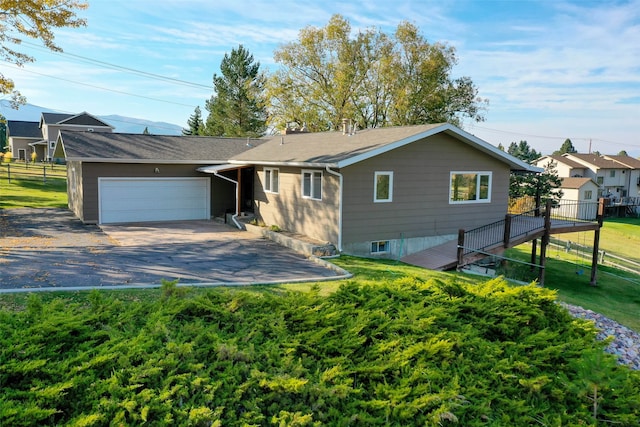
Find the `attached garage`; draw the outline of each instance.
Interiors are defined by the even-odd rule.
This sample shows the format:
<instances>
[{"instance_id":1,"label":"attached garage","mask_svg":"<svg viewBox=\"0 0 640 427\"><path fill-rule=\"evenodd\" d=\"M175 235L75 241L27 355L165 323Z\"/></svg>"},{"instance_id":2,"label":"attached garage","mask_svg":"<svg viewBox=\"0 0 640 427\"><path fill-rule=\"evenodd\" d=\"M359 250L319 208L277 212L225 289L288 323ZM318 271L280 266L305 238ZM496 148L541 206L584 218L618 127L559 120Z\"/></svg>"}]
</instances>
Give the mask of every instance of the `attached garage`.
<instances>
[{"instance_id":1,"label":"attached garage","mask_svg":"<svg viewBox=\"0 0 640 427\"><path fill-rule=\"evenodd\" d=\"M193 177L155 178L122 177L117 178L98 178L99 212L99 223L103 224L114 223L210 219L210 179Z\"/></svg>"}]
</instances>

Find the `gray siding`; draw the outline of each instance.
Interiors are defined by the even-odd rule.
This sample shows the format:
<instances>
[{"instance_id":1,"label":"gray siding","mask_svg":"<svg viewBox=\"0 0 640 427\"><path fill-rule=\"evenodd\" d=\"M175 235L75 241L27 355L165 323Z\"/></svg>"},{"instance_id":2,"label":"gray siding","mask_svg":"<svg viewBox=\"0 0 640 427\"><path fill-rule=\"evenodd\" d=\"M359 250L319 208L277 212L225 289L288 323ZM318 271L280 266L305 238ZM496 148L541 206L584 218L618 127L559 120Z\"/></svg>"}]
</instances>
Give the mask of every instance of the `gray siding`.
<instances>
[{"instance_id":1,"label":"gray siding","mask_svg":"<svg viewBox=\"0 0 640 427\"><path fill-rule=\"evenodd\" d=\"M79 177L73 180L73 186L68 184L69 207L84 223L97 223L99 218L98 195L98 177L196 177L211 176L195 171L201 165L151 164L125 164L103 163L92 163L82 162L80 170ZM211 215L223 214L225 210L235 208L235 187L232 183L216 178L211 178ZM159 169L160 173L154 173L155 168Z\"/></svg>"},{"instance_id":2,"label":"gray siding","mask_svg":"<svg viewBox=\"0 0 640 427\"><path fill-rule=\"evenodd\" d=\"M322 172L322 200L314 200L302 197L301 178L302 168L279 167L279 194L265 192L263 188L264 168L257 165L255 175L255 186L254 190L255 198L255 211L257 218L269 226L276 225L285 230L302 234L320 241L336 243L338 238L337 226L338 222L339 181L337 177L328 173L322 169L304 169Z\"/></svg>"},{"instance_id":3,"label":"gray siding","mask_svg":"<svg viewBox=\"0 0 640 427\"><path fill-rule=\"evenodd\" d=\"M343 247L369 247L363 243L380 240L409 239L432 236L453 236L461 228L468 229L502 219L507 212L510 169L507 165L447 135L439 134L345 168L341 171L344 175L344 194ZM492 171L491 203L449 205L449 183L451 171ZM374 171L393 171L393 201L389 203L373 203ZM439 243L438 239L431 242Z\"/></svg>"}]
</instances>

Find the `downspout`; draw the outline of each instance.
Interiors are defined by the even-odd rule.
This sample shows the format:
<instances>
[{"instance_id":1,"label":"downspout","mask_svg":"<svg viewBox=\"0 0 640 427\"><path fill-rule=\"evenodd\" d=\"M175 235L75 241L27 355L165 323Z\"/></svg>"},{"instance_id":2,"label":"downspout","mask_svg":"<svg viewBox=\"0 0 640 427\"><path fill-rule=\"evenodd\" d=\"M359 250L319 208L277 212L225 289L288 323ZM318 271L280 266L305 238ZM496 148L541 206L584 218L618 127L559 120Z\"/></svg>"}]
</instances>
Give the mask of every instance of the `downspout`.
<instances>
[{"instance_id":1,"label":"downspout","mask_svg":"<svg viewBox=\"0 0 640 427\"><path fill-rule=\"evenodd\" d=\"M232 220L238 229L244 230L243 229L243 227L238 223L237 218L239 214L238 210L239 192L239 187L238 182L222 175L221 175L216 171L214 171L214 175L227 181L231 182L235 185L236 189L236 201L235 206L236 206L234 215L232 215Z\"/></svg>"},{"instance_id":2,"label":"downspout","mask_svg":"<svg viewBox=\"0 0 640 427\"><path fill-rule=\"evenodd\" d=\"M326 170L328 173L339 177L339 206L338 229L338 251L342 253L342 245L343 223L343 175L336 171L331 170L329 166L326 166Z\"/></svg>"}]
</instances>

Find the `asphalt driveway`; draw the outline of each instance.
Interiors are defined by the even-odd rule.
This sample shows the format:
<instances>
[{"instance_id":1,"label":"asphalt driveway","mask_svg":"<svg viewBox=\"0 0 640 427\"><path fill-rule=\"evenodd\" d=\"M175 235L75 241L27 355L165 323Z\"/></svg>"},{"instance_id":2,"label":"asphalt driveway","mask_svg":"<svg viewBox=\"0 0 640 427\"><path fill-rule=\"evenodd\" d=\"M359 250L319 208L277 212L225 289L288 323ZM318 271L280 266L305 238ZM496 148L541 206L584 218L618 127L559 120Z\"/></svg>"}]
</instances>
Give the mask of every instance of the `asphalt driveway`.
<instances>
[{"instance_id":1,"label":"asphalt driveway","mask_svg":"<svg viewBox=\"0 0 640 427\"><path fill-rule=\"evenodd\" d=\"M268 240L214 221L192 221L99 226L83 224L68 211L61 209L11 209L0 211L0 293L11 289L28 290L39 289L133 287L158 286L162 280L179 280L179 284L206 285L240 285L278 283L339 278L339 273L304 256Z\"/></svg>"}]
</instances>

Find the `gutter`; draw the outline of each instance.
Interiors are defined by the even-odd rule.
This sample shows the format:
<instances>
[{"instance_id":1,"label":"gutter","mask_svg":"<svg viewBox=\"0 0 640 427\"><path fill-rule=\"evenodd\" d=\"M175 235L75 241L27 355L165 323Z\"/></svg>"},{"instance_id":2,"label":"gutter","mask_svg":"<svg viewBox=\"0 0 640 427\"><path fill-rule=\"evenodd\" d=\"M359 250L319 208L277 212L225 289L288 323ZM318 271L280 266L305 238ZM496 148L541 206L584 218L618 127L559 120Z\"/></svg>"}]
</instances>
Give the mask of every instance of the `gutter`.
<instances>
[{"instance_id":1,"label":"gutter","mask_svg":"<svg viewBox=\"0 0 640 427\"><path fill-rule=\"evenodd\" d=\"M238 208L239 196L239 187L238 182L222 175L220 175L217 171L213 171L214 175L227 181L231 182L235 185L236 189L236 194L235 213L232 217L232 219L234 223L238 229L242 230L244 229L237 220L237 218L239 214Z\"/></svg>"},{"instance_id":2,"label":"gutter","mask_svg":"<svg viewBox=\"0 0 640 427\"><path fill-rule=\"evenodd\" d=\"M330 174L339 177L339 189L340 187L339 196L339 207L338 230L338 251L342 253L342 245L343 223L343 175L336 171L330 169L330 166L326 166L325 170Z\"/></svg>"}]
</instances>

